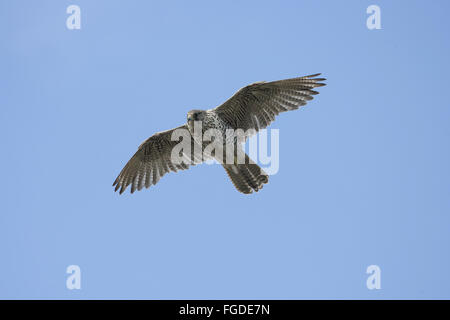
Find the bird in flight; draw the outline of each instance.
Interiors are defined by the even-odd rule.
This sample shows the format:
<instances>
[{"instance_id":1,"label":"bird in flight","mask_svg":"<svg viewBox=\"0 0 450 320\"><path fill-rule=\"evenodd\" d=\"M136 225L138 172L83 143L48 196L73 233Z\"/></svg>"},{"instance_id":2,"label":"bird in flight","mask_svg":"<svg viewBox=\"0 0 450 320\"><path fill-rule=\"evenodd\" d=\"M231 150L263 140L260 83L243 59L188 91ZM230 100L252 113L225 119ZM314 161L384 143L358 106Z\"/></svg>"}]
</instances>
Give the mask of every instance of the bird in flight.
<instances>
[{"instance_id":1,"label":"bird in flight","mask_svg":"<svg viewBox=\"0 0 450 320\"><path fill-rule=\"evenodd\" d=\"M201 133L205 133L209 129L214 129L226 137L223 141L224 146L232 146L234 151L230 162L220 162L238 191L247 194L259 191L268 181L268 175L242 151L241 146L242 140L236 135L226 135L227 130L236 130L241 129L245 132L255 133L261 129L265 128L272 122L278 114L286 111L295 110L304 105L318 93L314 88L324 86L324 78L318 78L319 74L269 82L257 82L239 89L234 95L221 105L213 109L205 110L192 110L187 113L187 123L177 128L156 133L141 144L137 151L124 167L114 182L115 190L121 194L131 185L131 193L154 185L167 173L173 171L183 170L204 160L197 150L203 151L209 142L203 141L195 131L196 124L201 124ZM176 153L181 157L192 161L174 161L173 152L179 141L172 136L177 130L187 132L187 138L191 147ZM238 152L242 152L245 161L238 161ZM219 153L212 153L212 157L218 158Z\"/></svg>"}]
</instances>

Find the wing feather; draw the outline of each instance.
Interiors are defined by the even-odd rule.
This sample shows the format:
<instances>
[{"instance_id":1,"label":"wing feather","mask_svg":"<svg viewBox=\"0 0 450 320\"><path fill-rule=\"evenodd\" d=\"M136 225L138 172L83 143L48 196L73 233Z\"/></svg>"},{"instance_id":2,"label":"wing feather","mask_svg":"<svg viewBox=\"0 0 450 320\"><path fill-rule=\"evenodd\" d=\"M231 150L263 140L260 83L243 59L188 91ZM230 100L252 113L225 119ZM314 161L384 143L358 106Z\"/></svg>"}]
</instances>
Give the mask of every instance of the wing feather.
<instances>
[{"instance_id":1,"label":"wing feather","mask_svg":"<svg viewBox=\"0 0 450 320\"><path fill-rule=\"evenodd\" d=\"M137 190L141 190L144 186L148 188L152 185L154 185L168 172L187 169L194 164L193 160L195 147L194 139L189 135L191 142L191 154L182 154L183 158L190 164L183 163L173 163L171 157L173 147L177 145L180 141L172 141L172 135L175 130L179 129L188 130L185 124L177 128L157 133L149 138L140 145L137 151L124 167L114 182L115 191L119 190L120 195L131 185L131 194Z\"/></svg>"},{"instance_id":2,"label":"wing feather","mask_svg":"<svg viewBox=\"0 0 450 320\"><path fill-rule=\"evenodd\" d=\"M251 129L258 131L266 127L272 122L279 113L297 109L301 106L305 106L308 101L312 100L314 95L319 93L312 88L320 87L326 85L321 82L327 79L323 78L316 78L321 74L315 74L301 77L270 82L258 82L242 88L224 103L215 109L216 113L229 123L233 128L246 130Z\"/></svg>"}]
</instances>

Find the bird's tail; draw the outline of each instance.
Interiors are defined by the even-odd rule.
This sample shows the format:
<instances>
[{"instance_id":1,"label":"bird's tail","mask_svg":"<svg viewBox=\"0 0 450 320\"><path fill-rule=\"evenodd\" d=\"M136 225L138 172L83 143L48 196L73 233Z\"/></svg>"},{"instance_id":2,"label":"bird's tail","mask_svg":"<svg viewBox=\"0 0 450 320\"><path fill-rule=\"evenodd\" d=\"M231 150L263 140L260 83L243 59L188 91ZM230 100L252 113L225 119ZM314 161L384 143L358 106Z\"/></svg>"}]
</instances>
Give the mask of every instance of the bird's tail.
<instances>
[{"instance_id":1,"label":"bird's tail","mask_svg":"<svg viewBox=\"0 0 450 320\"><path fill-rule=\"evenodd\" d=\"M237 190L245 194L249 194L254 191L258 192L268 181L268 176L260 166L259 166L250 159L246 153L245 155L245 163L241 164L238 164L236 158L235 159L234 164L222 164L227 173Z\"/></svg>"}]
</instances>

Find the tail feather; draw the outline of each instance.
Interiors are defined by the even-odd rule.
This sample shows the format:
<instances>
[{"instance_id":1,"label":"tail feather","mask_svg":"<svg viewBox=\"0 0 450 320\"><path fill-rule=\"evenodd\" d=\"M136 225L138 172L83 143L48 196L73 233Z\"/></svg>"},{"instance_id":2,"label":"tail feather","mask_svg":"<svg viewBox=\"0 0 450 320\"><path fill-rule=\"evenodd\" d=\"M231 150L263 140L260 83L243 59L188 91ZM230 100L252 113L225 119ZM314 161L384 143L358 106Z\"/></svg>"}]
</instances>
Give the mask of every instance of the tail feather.
<instances>
[{"instance_id":1,"label":"tail feather","mask_svg":"<svg viewBox=\"0 0 450 320\"><path fill-rule=\"evenodd\" d=\"M241 192L245 194L249 194L254 191L258 192L268 181L268 176L261 167L260 167L249 158L247 154L245 154L245 164L223 164L223 166L236 189Z\"/></svg>"}]
</instances>

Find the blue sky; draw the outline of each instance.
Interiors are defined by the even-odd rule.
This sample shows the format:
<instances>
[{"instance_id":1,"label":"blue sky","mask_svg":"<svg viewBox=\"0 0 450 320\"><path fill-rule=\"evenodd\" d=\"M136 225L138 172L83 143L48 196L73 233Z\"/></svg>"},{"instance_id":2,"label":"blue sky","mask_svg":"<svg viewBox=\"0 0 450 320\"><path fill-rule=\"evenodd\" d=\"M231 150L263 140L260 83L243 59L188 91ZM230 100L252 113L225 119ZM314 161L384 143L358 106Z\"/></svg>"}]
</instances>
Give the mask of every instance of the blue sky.
<instances>
[{"instance_id":1,"label":"blue sky","mask_svg":"<svg viewBox=\"0 0 450 320\"><path fill-rule=\"evenodd\" d=\"M448 93L450 67L447 14L450 8L448 1L278 1L1 1L0 6L0 98L3 182L0 186L1 202L0 227L0 298L126 299L269 298L273 299L334 298L353 299L450 298L450 187L450 115ZM184 172L166 175L155 187L131 195L114 193L111 183L142 141L155 132L182 125L189 109L207 109L222 103L240 87L256 81L281 79L321 72L328 79L320 94L302 110L280 115L270 128L280 129L280 169L260 193L247 196L236 192L221 166L198 166ZM366 268L373 263L381 268L381 290L366 289ZM75 264L81 267L81 290L66 289L66 267ZM67 7L73 3L81 7L81 30L66 29ZM372 4L380 5L382 30L368 30L366 8Z\"/></svg>"}]
</instances>

